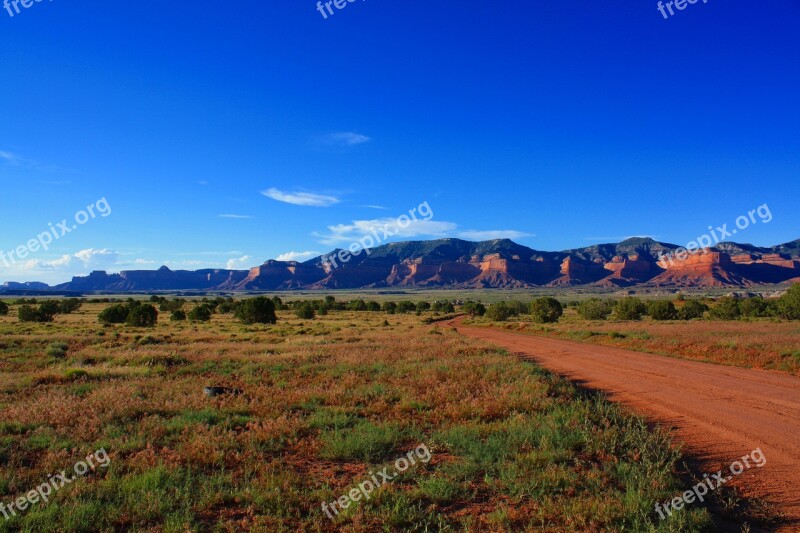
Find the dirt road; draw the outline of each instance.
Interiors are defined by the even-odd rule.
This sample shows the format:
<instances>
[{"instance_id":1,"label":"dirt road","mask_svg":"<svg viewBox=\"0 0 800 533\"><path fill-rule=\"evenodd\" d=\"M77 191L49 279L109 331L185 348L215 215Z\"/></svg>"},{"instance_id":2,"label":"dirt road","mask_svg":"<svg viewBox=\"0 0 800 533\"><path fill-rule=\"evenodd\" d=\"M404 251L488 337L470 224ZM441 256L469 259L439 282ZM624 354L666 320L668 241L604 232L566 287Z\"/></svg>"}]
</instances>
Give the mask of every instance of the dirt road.
<instances>
[{"instance_id":1,"label":"dirt road","mask_svg":"<svg viewBox=\"0 0 800 533\"><path fill-rule=\"evenodd\" d=\"M764 498L788 517L782 531L800 531L800 378L773 372L736 368L676 359L615 348L513 333L497 330L464 326L457 319L444 324L456 327L460 333L501 346L517 355L526 357L546 368L586 387L607 393L609 397L669 429L673 429L676 440L682 442L686 451L701 462L702 471L711 473L730 465L759 446L768 461L763 467L746 470L731 481L746 494Z\"/></svg>"}]
</instances>

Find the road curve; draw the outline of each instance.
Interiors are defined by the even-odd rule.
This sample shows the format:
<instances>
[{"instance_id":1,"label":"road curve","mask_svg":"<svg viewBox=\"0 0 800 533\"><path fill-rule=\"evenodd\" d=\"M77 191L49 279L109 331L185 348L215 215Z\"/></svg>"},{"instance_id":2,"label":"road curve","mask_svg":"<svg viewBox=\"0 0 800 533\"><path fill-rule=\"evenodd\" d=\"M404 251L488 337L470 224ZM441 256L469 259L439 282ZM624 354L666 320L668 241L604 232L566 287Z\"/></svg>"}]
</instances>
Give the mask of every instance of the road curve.
<instances>
[{"instance_id":1,"label":"road curve","mask_svg":"<svg viewBox=\"0 0 800 533\"><path fill-rule=\"evenodd\" d=\"M677 359L610 347L462 325L463 317L443 323L456 328L461 334L491 342L586 387L605 392L611 400L621 403L673 432L688 454L699 461L703 472L712 473L729 465L759 447L768 461L763 467L746 470L731 481L746 495L764 498L787 517L779 530L800 531L800 378L775 372L737 368Z\"/></svg>"}]
</instances>

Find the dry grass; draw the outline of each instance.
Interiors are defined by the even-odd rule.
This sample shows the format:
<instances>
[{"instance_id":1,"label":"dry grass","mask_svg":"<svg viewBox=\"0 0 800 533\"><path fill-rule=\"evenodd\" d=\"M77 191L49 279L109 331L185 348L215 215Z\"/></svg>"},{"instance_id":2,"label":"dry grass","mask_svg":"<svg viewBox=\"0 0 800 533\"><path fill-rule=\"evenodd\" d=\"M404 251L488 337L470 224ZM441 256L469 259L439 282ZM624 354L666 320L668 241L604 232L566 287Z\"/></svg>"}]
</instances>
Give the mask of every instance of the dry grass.
<instances>
[{"instance_id":1,"label":"dry grass","mask_svg":"<svg viewBox=\"0 0 800 533\"><path fill-rule=\"evenodd\" d=\"M102 446L110 453L111 465L60 490L48 504L40 503L9 521L0 520L0 530L51 531L316 531L343 530L594 531L610 530L695 531L709 524L709 514L699 506L659 524L652 505L684 490L676 472L679 457L666 437L600 399L585 396L568 383L483 344L422 323L420 316L338 312L306 322L282 312L276 326L242 326L226 315L215 315L211 324L161 323L151 330L100 326L95 318L104 305L92 304L51 324L19 324L14 316L0 318L0 500L7 503ZM422 442L434 453L431 462L415 467L331 521L321 512L321 502L330 502ZM205 385L235 386L244 394L208 399L202 392ZM55 341L69 345L64 358L47 356L47 347Z\"/></svg>"}]
</instances>

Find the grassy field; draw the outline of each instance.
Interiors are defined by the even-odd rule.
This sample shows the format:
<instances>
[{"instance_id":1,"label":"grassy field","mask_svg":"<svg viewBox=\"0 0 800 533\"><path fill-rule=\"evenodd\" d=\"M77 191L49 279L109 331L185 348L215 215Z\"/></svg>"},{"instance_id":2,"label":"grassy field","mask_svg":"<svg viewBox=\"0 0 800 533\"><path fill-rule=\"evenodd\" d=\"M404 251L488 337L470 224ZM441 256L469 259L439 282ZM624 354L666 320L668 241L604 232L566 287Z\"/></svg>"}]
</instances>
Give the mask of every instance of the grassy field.
<instances>
[{"instance_id":1,"label":"grassy field","mask_svg":"<svg viewBox=\"0 0 800 533\"><path fill-rule=\"evenodd\" d=\"M567 309L557 324L534 324L529 315L521 315L506 322L492 322L484 318L478 318L465 322L474 325L490 326L519 332L618 347L674 357L742 367L776 370L800 376L800 322L771 319L757 319L732 321L712 320L672 321L656 321L646 318L642 321L584 320L578 316L575 307Z\"/></svg>"},{"instance_id":2,"label":"grassy field","mask_svg":"<svg viewBox=\"0 0 800 533\"><path fill-rule=\"evenodd\" d=\"M110 462L52 493L51 497L0 521L1 531L408 531L699 531L710 528L711 514L697 505L660 522L653 505L685 490L683 463L667 436L601 399L586 394L537 367L447 329L424 324L421 316L337 312L302 322L289 312L280 312L277 326L244 326L225 314L215 314L211 323L170 322L163 315L154 329L100 325L96 317L106 304L86 304L79 311L48 324L18 323L14 309L0 321L0 500L6 505L98 449L106 450ZM383 469L398 474L329 519L321 506L348 494ZM242 392L207 398L205 386L233 387ZM417 463L399 474L397 458L414 456ZM420 460L421 446L430 453Z\"/></svg>"}]
</instances>

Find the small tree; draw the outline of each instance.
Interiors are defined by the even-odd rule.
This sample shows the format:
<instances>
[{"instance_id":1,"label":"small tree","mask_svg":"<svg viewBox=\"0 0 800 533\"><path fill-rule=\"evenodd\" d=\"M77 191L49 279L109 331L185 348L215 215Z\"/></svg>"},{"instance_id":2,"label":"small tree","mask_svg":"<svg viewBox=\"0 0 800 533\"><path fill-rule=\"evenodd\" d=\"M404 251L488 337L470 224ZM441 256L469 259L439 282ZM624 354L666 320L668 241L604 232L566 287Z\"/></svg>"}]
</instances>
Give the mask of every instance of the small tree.
<instances>
[{"instance_id":1,"label":"small tree","mask_svg":"<svg viewBox=\"0 0 800 533\"><path fill-rule=\"evenodd\" d=\"M381 311L381 305L377 302L373 301L369 301L367 302L366 303L367 311L372 312L377 312Z\"/></svg>"},{"instance_id":2,"label":"small tree","mask_svg":"<svg viewBox=\"0 0 800 533\"><path fill-rule=\"evenodd\" d=\"M211 320L213 313L213 309L210 305L206 304L200 304L194 308L186 315L189 321L194 322L207 322Z\"/></svg>"},{"instance_id":3,"label":"small tree","mask_svg":"<svg viewBox=\"0 0 800 533\"><path fill-rule=\"evenodd\" d=\"M187 316L185 312L181 310L176 310L174 311L173 311L170 317L171 322L172 321L185 321L187 320Z\"/></svg>"},{"instance_id":4,"label":"small tree","mask_svg":"<svg viewBox=\"0 0 800 533\"><path fill-rule=\"evenodd\" d=\"M486 312L486 317L493 321L505 321L514 316L514 312L509 306L506 302L499 302L491 305Z\"/></svg>"},{"instance_id":5,"label":"small tree","mask_svg":"<svg viewBox=\"0 0 800 533\"><path fill-rule=\"evenodd\" d=\"M295 311L296 316L301 319L315 319L315 312L314 308L310 303L306 302L297 308Z\"/></svg>"},{"instance_id":6,"label":"small tree","mask_svg":"<svg viewBox=\"0 0 800 533\"><path fill-rule=\"evenodd\" d=\"M596 298L591 298L580 303L577 309L579 316L587 320L605 320L611 313L614 310L609 302Z\"/></svg>"},{"instance_id":7,"label":"small tree","mask_svg":"<svg viewBox=\"0 0 800 533\"><path fill-rule=\"evenodd\" d=\"M407 313L416 311L416 304L410 301L402 301L398 303L397 310L398 313Z\"/></svg>"},{"instance_id":8,"label":"small tree","mask_svg":"<svg viewBox=\"0 0 800 533\"><path fill-rule=\"evenodd\" d=\"M115 304L103 310L98 316L98 318L101 323L108 324L124 323L125 322L129 312L129 308L123 304Z\"/></svg>"},{"instance_id":9,"label":"small tree","mask_svg":"<svg viewBox=\"0 0 800 533\"><path fill-rule=\"evenodd\" d=\"M421 301L416 303L416 311L421 312L427 311L431 309L431 305L429 302L425 301Z\"/></svg>"},{"instance_id":10,"label":"small tree","mask_svg":"<svg viewBox=\"0 0 800 533\"><path fill-rule=\"evenodd\" d=\"M9 306L4 301L0 300L0 315L4 316L9 314L9 310L10 310Z\"/></svg>"},{"instance_id":11,"label":"small tree","mask_svg":"<svg viewBox=\"0 0 800 533\"><path fill-rule=\"evenodd\" d=\"M778 315L789 320L800 320L800 283L799 283L792 286L785 295L780 298L777 304Z\"/></svg>"},{"instance_id":12,"label":"small tree","mask_svg":"<svg viewBox=\"0 0 800 533\"><path fill-rule=\"evenodd\" d=\"M44 321L52 321L53 317L61 312L61 305L59 301L55 300L46 300L41 303L39 307L39 312L44 316L48 316L49 320Z\"/></svg>"},{"instance_id":13,"label":"small tree","mask_svg":"<svg viewBox=\"0 0 800 533\"><path fill-rule=\"evenodd\" d=\"M433 312L440 313L454 313L455 309L452 303L446 300L442 301L437 301L433 303L432 308Z\"/></svg>"},{"instance_id":14,"label":"small tree","mask_svg":"<svg viewBox=\"0 0 800 533\"><path fill-rule=\"evenodd\" d=\"M82 303L79 299L75 298L72 298L61 301L59 305L59 314L70 314L78 310L82 307Z\"/></svg>"},{"instance_id":15,"label":"small tree","mask_svg":"<svg viewBox=\"0 0 800 533\"><path fill-rule=\"evenodd\" d=\"M20 322L37 322L44 323L53 321L53 314L49 313L47 310L43 311L40 306L39 308L35 308L29 305L22 305L18 311L18 318Z\"/></svg>"},{"instance_id":16,"label":"small tree","mask_svg":"<svg viewBox=\"0 0 800 533\"><path fill-rule=\"evenodd\" d=\"M278 321L275 312L275 304L269 299L265 297L257 297L242 301L241 305L236 310L235 315L237 319L246 324L262 323L265 324L274 324Z\"/></svg>"},{"instance_id":17,"label":"small tree","mask_svg":"<svg viewBox=\"0 0 800 533\"><path fill-rule=\"evenodd\" d=\"M704 313L709 309L707 305L697 300L687 300L683 306L678 311L678 318L682 320L686 320L699 319L704 317Z\"/></svg>"},{"instance_id":18,"label":"small tree","mask_svg":"<svg viewBox=\"0 0 800 533\"><path fill-rule=\"evenodd\" d=\"M397 308L397 304L394 302L388 301L383 303L382 308L383 311L389 314L393 314L395 313Z\"/></svg>"},{"instance_id":19,"label":"small tree","mask_svg":"<svg viewBox=\"0 0 800 533\"><path fill-rule=\"evenodd\" d=\"M741 314L740 303L738 299L731 297L724 297L717 300L715 305L710 309L710 317L721 320L736 320L740 318Z\"/></svg>"},{"instance_id":20,"label":"small tree","mask_svg":"<svg viewBox=\"0 0 800 533\"><path fill-rule=\"evenodd\" d=\"M543 297L535 300L529 305L529 311L533 318L534 322L541 323L556 323L563 314L563 307L559 301L551 297Z\"/></svg>"},{"instance_id":21,"label":"small tree","mask_svg":"<svg viewBox=\"0 0 800 533\"><path fill-rule=\"evenodd\" d=\"M767 316L767 310L768 306L765 300L762 297L758 296L757 297L749 298L742 300L739 305L741 314L744 317L754 318Z\"/></svg>"},{"instance_id":22,"label":"small tree","mask_svg":"<svg viewBox=\"0 0 800 533\"><path fill-rule=\"evenodd\" d=\"M157 322L158 312L154 306L149 304L140 304L131 309L128 314L125 321L127 325L135 327L151 327L155 326Z\"/></svg>"},{"instance_id":23,"label":"small tree","mask_svg":"<svg viewBox=\"0 0 800 533\"><path fill-rule=\"evenodd\" d=\"M641 320L642 316L647 312L647 307L645 303L638 298L632 297L625 297L620 299L616 307L616 315L619 320Z\"/></svg>"},{"instance_id":24,"label":"small tree","mask_svg":"<svg viewBox=\"0 0 800 533\"><path fill-rule=\"evenodd\" d=\"M477 316L484 316L487 311L486 307L480 302L469 301L462 306L462 310L467 313L472 317Z\"/></svg>"},{"instance_id":25,"label":"small tree","mask_svg":"<svg viewBox=\"0 0 800 533\"><path fill-rule=\"evenodd\" d=\"M348 302L347 309L353 311L367 311L367 305L363 299L359 299Z\"/></svg>"},{"instance_id":26,"label":"small tree","mask_svg":"<svg viewBox=\"0 0 800 533\"><path fill-rule=\"evenodd\" d=\"M678 317L678 313L673 303L667 300L656 300L648 303L647 308L648 315L655 320L673 320Z\"/></svg>"}]
</instances>

